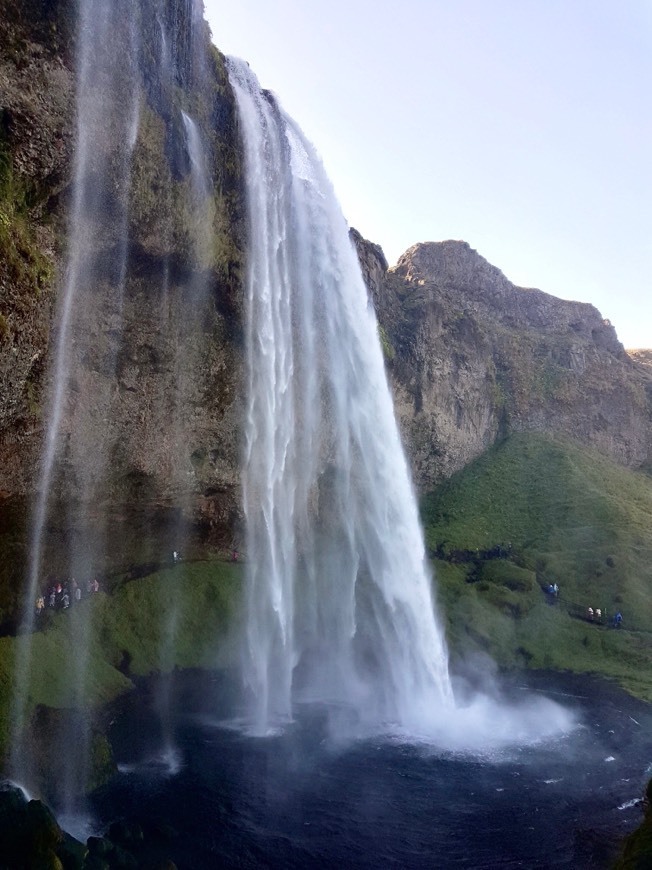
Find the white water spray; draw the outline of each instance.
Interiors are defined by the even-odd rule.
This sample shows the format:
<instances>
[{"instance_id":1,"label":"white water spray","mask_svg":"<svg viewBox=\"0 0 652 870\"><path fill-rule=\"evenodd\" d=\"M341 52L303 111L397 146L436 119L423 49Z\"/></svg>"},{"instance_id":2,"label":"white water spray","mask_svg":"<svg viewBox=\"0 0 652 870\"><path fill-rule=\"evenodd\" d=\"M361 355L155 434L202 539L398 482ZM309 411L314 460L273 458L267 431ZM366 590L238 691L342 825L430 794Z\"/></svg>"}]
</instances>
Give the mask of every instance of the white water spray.
<instances>
[{"instance_id":1,"label":"white water spray","mask_svg":"<svg viewBox=\"0 0 652 870\"><path fill-rule=\"evenodd\" d=\"M249 220L249 272L247 280L248 391L244 491L247 526L247 621L243 673L255 705L254 729L261 733L292 716L292 700L322 700L350 707L364 722L412 728L453 703L444 640L434 612L429 575L414 495L394 416L375 319L344 219L321 163L299 129L261 88L246 64L229 59L230 78L237 97L244 142Z\"/></svg>"},{"instance_id":2,"label":"white water spray","mask_svg":"<svg viewBox=\"0 0 652 870\"><path fill-rule=\"evenodd\" d=\"M182 111L182 117L185 129L189 156L191 164L191 178L193 191L198 203L203 202L210 192L210 185L209 176L206 165L206 157L200 133L194 119Z\"/></svg>"},{"instance_id":3,"label":"white water spray","mask_svg":"<svg viewBox=\"0 0 652 870\"><path fill-rule=\"evenodd\" d=\"M113 267L120 293L124 282L127 256L127 217L125 192L129 184L131 156L138 132L139 114L137 77L138 35L133 6L109 0L88 0L80 5L77 71L77 122L72 205L69 227L69 248L54 345L49 408L38 491L33 513L29 571L23 622L15 673L16 690L13 711L12 768L20 773L26 771L26 758L19 736L24 726L28 700L31 663L31 634L34 628L34 603L42 578L45 534L57 461L61 452L61 426L70 399L69 386L79 328L76 320L83 305L80 298L92 282L97 228L96 217L100 203L106 194L109 162L107 143L112 138L123 144L115 150L118 157L112 180L117 193L115 209L117 243ZM88 503L93 499L95 482L105 458L94 444L95 449L86 451L89 458L88 466L76 468L81 501ZM118 32L126 37L124 55L120 64L115 62L113 40ZM86 637L80 635L76 640L79 653L74 662L83 670ZM79 575L82 569L92 570L92 558L86 552L82 564L71 564L72 573ZM80 690L84 675L81 671L73 676ZM115 97L117 92L122 98L119 109ZM104 98L108 95L114 100L108 106Z\"/></svg>"}]
</instances>

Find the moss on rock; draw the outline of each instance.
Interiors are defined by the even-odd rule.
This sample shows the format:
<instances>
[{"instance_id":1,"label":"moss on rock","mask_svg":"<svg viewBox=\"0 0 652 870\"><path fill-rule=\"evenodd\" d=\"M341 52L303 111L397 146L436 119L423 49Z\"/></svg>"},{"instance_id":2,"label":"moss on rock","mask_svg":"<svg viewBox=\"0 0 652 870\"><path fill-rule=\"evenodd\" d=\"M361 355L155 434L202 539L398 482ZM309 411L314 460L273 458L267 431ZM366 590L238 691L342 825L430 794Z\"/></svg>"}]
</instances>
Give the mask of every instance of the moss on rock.
<instances>
[{"instance_id":1,"label":"moss on rock","mask_svg":"<svg viewBox=\"0 0 652 870\"><path fill-rule=\"evenodd\" d=\"M54 614L46 628L33 634L28 691L33 753L45 771L50 753L47 735L74 729L74 717L99 708L134 686L132 678L178 667L217 668L227 666L232 660L230 630L237 622L241 566L220 562L201 562L179 565L124 584L111 595L99 593L88 598L70 610ZM21 638L3 637L0 641L0 754L8 748L16 654ZM92 739L94 786L114 770L110 751L101 734L94 732ZM91 639L85 662L82 692L72 684L71 675L79 671L76 638L86 633ZM171 606L176 614L174 636L170 638L169 618Z\"/></svg>"}]
</instances>

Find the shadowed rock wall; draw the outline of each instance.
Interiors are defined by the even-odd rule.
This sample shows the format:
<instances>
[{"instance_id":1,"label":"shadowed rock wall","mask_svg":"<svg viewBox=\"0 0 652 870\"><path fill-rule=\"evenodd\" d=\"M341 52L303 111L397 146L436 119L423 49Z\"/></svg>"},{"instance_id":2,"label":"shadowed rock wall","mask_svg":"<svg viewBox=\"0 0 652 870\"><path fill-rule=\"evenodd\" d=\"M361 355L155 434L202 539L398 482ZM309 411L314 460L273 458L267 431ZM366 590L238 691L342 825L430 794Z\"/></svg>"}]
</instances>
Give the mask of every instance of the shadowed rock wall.
<instances>
[{"instance_id":1,"label":"shadowed rock wall","mask_svg":"<svg viewBox=\"0 0 652 870\"><path fill-rule=\"evenodd\" d=\"M178 522L179 513L216 542L229 545L240 518L239 468L242 378L242 276L244 219L240 148L234 102L221 54L211 45L209 28L192 14L193 0L152 0L138 5L138 134L132 151L128 186L98 170L93 193L103 205L92 228L94 246L92 276L74 314L87 340L70 345L71 376L61 423L61 446L52 488L53 510L48 526L49 538L63 547L70 505L84 492L95 491L98 499L85 514L90 526L96 509L114 518L120 557L129 562L138 543L133 517L152 523L158 511L166 515L165 528ZM23 574L22 555L29 502L38 484L60 300L64 285L72 200L76 127L76 79L77 5L75 0L0 0L0 507L12 522L0 523L0 545L12 541L12 565L0 567L0 587L18 587ZM192 195L191 160L181 111L191 114L203 138L212 192L202 205L200 234L197 216L189 212ZM125 159L125 143L112 135L113 121L107 117L107 137L96 144L98 166L119 166ZM118 214L127 214L125 275L115 274L116 250L125 240ZM127 77L116 74L114 101L119 113ZM118 68L126 39L115 39ZM169 76L160 75L163 56L169 66ZM94 466L94 455L110 458L105 461ZM97 481L80 480L80 470Z\"/></svg>"}]
</instances>

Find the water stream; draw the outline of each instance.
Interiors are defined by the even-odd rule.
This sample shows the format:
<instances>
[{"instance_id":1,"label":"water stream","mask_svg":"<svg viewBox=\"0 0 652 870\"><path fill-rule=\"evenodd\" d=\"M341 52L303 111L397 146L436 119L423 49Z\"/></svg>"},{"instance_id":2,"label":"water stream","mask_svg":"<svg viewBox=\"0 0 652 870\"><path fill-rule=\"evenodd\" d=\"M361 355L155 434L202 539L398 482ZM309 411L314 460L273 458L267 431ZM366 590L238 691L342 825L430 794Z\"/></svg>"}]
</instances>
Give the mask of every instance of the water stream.
<instances>
[{"instance_id":1,"label":"water stream","mask_svg":"<svg viewBox=\"0 0 652 870\"><path fill-rule=\"evenodd\" d=\"M34 602L44 577L44 543L54 483L64 448L61 421L75 399L69 385L80 355L84 353L83 320L85 298L97 277L98 240L102 232L102 216L110 210L114 225L114 248L106 265L115 293L115 328L119 330L128 257L128 195L131 161L139 125L139 100L137 66L139 46L134 4L105 0L89 0L80 6L78 29L77 82L77 122L72 201L68 232L68 254L56 325L51 370L51 388L39 483L33 513L29 571L23 625L18 651L15 680L17 688L13 714L12 767L17 777L29 779L29 758L20 736L25 723L31 669L31 634L34 628ZM108 456L103 443L88 443L81 431L73 466L78 497L68 505L71 525L83 525L92 505L100 499ZM70 554L69 570L72 577L92 576L97 567L97 551L101 546L102 530ZM75 652L70 658L70 679L79 698L83 695L88 623L83 620L76 623ZM78 735L79 752L75 753L80 769L72 770L65 791L74 792L85 775L85 734ZM94 397L100 408L95 412L109 414L114 395L106 393ZM104 365L115 367L117 348ZM123 45L118 63L116 59L115 40ZM107 146L108 140L119 144L112 156Z\"/></svg>"},{"instance_id":2,"label":"water stream","mask_svg":"<svg viewBox=\"0 0 652 870\"><path fill-rule=\"evenodd\" d=\"M326 701L353 711L360 720L418 728L433 708L447 708L452 702L446 651L431 597L431 584L417 510L386 379L376 320L336 197L312 146L269 93L263 92L247 64L230 59L230 78L237 97L244 143L249 220L249 257L247 287L247 336L248 378L244 494L247 529L247 624L243 668L252 699L254 728L260 734L291 718L296 698Z\"/></svg>"}]
</instances>

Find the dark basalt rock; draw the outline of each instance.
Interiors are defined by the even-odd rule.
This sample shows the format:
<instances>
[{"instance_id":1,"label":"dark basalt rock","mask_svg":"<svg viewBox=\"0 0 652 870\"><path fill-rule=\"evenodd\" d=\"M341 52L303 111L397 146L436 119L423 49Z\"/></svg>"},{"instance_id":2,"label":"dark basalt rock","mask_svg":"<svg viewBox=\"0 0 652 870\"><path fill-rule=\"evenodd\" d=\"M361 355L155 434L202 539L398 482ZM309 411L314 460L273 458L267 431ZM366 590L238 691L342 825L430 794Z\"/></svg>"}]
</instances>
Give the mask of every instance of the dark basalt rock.
<instances>
[{"instance_id":1,"label":"dark basalt rock","mask_svg":"<svg viewBox=\"0 0 652 870\"><path fill-rule=\"evenodd\" d=\"M49 808L39 800L27 800L21 790L9 784L0 784L0 842L2 846L2 866L12 870L24 870L24 868L43 868L43 870L58 870L63 866L57 852L64 842L64 834Z\"/></svg>"},{"instance_id":2,"label":"dark basalt rock","mask_svg":"<svg viewBox=\"0 0 652 870\"><path fill-rule=\"evenodd\" d=\"M176 865L164 856L173 834L155 825L150 825L145 833L139 821L119 820L111 824L105 836L91 836L84 845L62 830L50 808L39 800L28 800L21 789L7 782L0 782L0 869L5 870L145 870L176 870Z\"/></svg>"},{"instance_id":3,"label":"dark basalt rock","mask_svg":"<svg viewBox=\"0 0 652 870\"><path fill-rule=\"evenodd\" d=\"M645 815L642 824L630 835L625 839L621 858L614 864L614 870L649 870L652 866L652 780L649 781L645 793Z\"/></svg>"}]
</instances>

